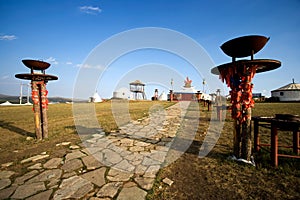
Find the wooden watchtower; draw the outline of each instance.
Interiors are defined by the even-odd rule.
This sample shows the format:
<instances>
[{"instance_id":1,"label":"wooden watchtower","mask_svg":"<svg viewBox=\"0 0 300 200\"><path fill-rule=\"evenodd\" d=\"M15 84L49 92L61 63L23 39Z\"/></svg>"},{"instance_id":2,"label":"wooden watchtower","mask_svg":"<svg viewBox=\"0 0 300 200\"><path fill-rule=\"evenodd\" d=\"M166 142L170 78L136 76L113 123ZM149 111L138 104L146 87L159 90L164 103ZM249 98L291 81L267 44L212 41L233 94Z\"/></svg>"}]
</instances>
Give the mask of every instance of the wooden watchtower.
<instances>
[{"instance_id":1,"label":"wooden watchtower","mask_svg":"<svg viewBox=\"0 0 300 200\"><path fill-rule=\"evenodd\" d=\"M145 100L146 98L144 90L145 84L140 81L141 80L137 80L133 82L132 82L128 85L130 85L130 90L133 94L134 92L134 98L135 100L139 100L140 99Z\"/></svg>"}]
</instances>

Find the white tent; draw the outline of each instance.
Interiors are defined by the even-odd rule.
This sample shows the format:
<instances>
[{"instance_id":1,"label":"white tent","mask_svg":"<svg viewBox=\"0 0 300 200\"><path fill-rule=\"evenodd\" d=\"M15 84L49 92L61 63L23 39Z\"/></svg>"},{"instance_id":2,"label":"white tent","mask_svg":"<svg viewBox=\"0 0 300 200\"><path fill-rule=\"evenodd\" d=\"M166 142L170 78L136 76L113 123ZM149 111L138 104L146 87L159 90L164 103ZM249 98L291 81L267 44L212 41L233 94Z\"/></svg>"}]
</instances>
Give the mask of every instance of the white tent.
<instances>
[{"instance_id":1,"label":"white tent","mask_svg":"<svg viewBox=\"0 0 300 200\"><path fill-rule=\"evenodd\" d=\"M1 104L0 105L3 106L11 105L13 104L8 101L7 101Z\"/></svg>"},{"instance_id":2,"label":"white tent","mask_svg":"<svg viewBox=\"0 0 300 200\"><path fill-rule=\"evenodd\" d=\"M168 97L167 99L167 94L163 91L158 98L158 100L163 101L167 101Z\"/></svg>"},{"instance_id":3,"label":"white tent","mask_svg":"<svg viewBox=\"0 0 300 200\"><path fill-rule=\"evenodd\" d=\"M102 102L103 101L97 92L95 92L93 96L93 98L92 96L90 101L95 103Z\"/></svg>"}]
</instances>

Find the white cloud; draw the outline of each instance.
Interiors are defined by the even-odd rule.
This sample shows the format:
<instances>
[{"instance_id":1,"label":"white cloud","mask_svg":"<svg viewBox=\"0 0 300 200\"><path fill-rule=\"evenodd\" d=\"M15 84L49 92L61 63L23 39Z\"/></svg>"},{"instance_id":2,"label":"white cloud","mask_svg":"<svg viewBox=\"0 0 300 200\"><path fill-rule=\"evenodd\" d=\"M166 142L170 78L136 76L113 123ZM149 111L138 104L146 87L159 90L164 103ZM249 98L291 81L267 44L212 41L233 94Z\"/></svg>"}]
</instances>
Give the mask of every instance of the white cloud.
<instances>
[{"instance_id":1,"label":"white cloud","mask_svg":"<svg viewBox=\"0 0 300 200\"><path fill-rule=\"evenodd\" d=\"M83 64L85 65L81 64L77 64L76 67L88 69L95 69L104 70L105 68L105 66L99 65L95 65Z\"/></svg>"},{"instance_id":2,"label":"white cloud","mask_svg":"<svg viewBox=\"0 0 300 200\"><path fill-rule=\"evenodd\" d=\"M9 41L17 39L18 38L14 35L2 35L1 37L0 35L0 40L8 40Z\"/></svg>"},{"instance_id":3,"label":"white cloud","mask_svg":"<svg viewBox=\"0 0 300 200\"><path fill-rule=\"evenodd\" d=\"M96 7L92 6L82 6L78 8L80 9L80 11L87 14L97 14L101 12L102 11L99 7L95 6Z\"/></svg>"},{"instance_id":4,"label":"white cloud","mask_svg":"<svg viewBox=\"0 0 300 200\"><path fill-rule=\"evenodd\" d=\"M10 76L9 75L5 75L1 77L2 80L6 80L10 78Z\"/></svg>"},{"instance_id":5,"label":"white cloud","mask_svg":"<svg viewBox=\"0 0 300 200\"><path fill-rule=\"evenodd\" d=\"M54 65L58 64L58 63L55 58L51 57L50 57L45 60L45 61L52 64L56 64Z\"/></svg>"},{"instance_id":6,"label":"white cloud","mask_svg":"<svg viewBox=\"0 0 300 200\"><path fill-rule=\"evenodd\" d=\"M68 65L72 65L73 63L69 61L65 63Z\"/></svg>"}]
</instances>

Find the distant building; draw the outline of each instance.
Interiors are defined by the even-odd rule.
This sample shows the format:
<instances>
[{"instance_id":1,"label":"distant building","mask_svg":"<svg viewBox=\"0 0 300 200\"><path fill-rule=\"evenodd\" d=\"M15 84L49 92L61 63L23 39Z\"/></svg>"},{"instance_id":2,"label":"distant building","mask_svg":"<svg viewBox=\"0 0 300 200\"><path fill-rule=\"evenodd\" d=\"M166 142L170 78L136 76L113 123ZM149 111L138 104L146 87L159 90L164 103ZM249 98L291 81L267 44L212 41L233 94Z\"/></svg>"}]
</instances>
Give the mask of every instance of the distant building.
<instances>
[{"instance_id":1,"label":"distant building","mask_svg":"<svg viewBox=\"0 0 300 200\"><path fill-rule=\"evenodd\" d=\"M116 99L125 99L130 100L128 99L133 99L132 95L133 96L132 94L131 96L129 89L125 88L121 88L113 92L113 98Z\"/></svg>"},{"instance_id":2,"label":"distant building","mask_svg":"<svg viewBox=\"0 0 300 200\"><path fill-rule=\"evenodd\" d=\"M183 101L187 101L196 100L196 96L197 90L190 84L192 84L192 80L190 80L187 76L185 81L184 79L184 84L185 84L180 91L174 91L173 96L174 96L173 99L176 100Z\"/></svg>"},{"instance_id":3,"label":"distant building","mask_svg":"<svg viewBox=\"0 0 300 200\"><path fill-rule=\"evenodd\" d=\"M300 101L300 85L299 83L295 83L293 78L293 80L292 83L289 84L279 88L272 91L271 90L271 95L273 99L276 99L280 101Z\"/></svg>"},{"instance_id":4,"label":"distant building","mask_svg":"<svg viewBox=\"0 0 300 200\"><path fill-rule=\"evenodd\" d=\"M265 96L262 95L262 93L253 93L252 96L253 100L258 101L265 101Z\"/></svg>"}]
</instances>

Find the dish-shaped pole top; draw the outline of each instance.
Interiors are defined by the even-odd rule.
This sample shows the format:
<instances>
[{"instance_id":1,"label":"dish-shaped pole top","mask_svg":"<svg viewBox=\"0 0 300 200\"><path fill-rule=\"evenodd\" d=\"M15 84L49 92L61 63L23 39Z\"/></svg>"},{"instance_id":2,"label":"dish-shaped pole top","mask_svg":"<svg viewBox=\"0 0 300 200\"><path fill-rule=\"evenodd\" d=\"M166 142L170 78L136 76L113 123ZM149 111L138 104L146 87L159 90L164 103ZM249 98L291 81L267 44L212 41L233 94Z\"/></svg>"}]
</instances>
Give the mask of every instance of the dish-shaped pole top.
<instances>
[{"instance_id":1,"label":"dish-shaped pole top","mask_svg":"<svg viewBox=\"0 0 300 200\"><path fill-rule=\"evenodd\" d=\"M50 64L46 62L38 60L37 60L26 59L22 60L23 64L27 67L34 70L44 70L50 67Z\"/></svg>"},{"instance_id":2,"label":"dish-shaped pole top","mask_svg":"<svg viewBox=\"0 0 300 200\"><path fill-rule=\"evenodd\" d=\"M231 57L236 58L240 58L249 56L253 55L262 49L268 41L269 39L268 37L257 35L250 35L248 36L244 36L236 38L233 39L228 41L221 45L220 49L221 48L225 54Z\"/></svg>"}]
</instances>

